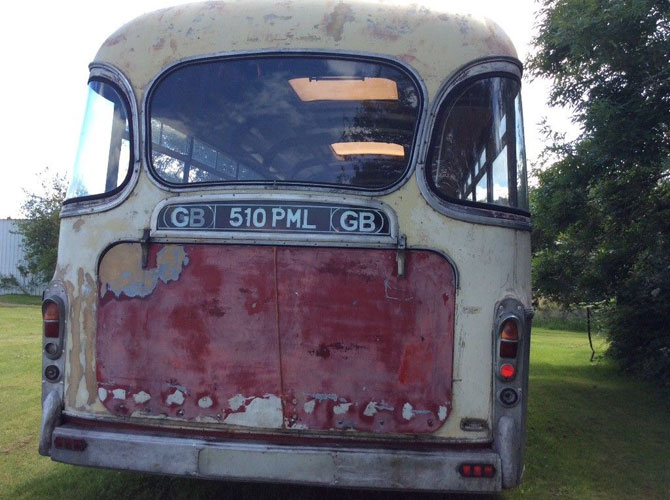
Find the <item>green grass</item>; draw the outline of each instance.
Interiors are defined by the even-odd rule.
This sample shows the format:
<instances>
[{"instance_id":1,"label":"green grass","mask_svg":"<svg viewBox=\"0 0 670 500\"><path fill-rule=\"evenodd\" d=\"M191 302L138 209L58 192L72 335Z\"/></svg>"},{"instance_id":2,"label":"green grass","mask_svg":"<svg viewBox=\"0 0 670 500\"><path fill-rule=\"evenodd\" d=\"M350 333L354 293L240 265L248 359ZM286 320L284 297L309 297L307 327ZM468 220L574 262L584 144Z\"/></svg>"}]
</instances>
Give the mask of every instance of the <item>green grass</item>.
<instances>
[{"instance_id":1,"label":"green grass","mask_svg":"<svg viewBox=\"0 0 670 500\"><path fill-rule=\"evenodd\" d=\"M533 333L531 362L525 478L521 488L488 498L573 499L648 498L670 498L670 394L619 375L608 361L600 359L591 364L586 334L536 329ZM418 495L365 491L361 492L280 485L238 484L165 477L81 468L55 463L36 454L40 411L40 310L38 306L0 306L0 422L0 498L88 498L93 499L140 498L234 498L238 499L279 498L323 500L341 498L370 499L414 499ZM596 349L602 353L605 344L597 338ZM454 498L446 495L426 495L431 499Z\"/></svg>"},{"instance_id":2,"label":"green grass","mask_svg":"<svg viewBox=\"0 0 670 500\"><path fill-rule=\"evenodd\" d=\"M22 294L5 294L0 296L0 305L41 305L42 301L41 297Z\"/></svg>"}]
</instances>

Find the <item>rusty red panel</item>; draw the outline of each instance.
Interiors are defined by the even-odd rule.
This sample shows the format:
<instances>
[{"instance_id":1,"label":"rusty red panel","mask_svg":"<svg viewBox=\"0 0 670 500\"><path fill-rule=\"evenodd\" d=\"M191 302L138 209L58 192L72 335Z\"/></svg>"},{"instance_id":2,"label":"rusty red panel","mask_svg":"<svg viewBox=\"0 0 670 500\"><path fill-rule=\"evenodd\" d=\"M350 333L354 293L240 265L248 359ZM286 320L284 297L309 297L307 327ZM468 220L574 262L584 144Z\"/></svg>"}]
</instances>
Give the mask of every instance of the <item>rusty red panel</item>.
<instances>
[{"instance_id":1,"label":"rusty red panel","mask_svg":"<svg viewBox=\"0 0 670 500\"><path fill-rule=\"evenodd\" d=\"M286 428L320 430L345 429L379 433L418 433L435 431L445 420L450 410L453 339L454 275L450 264L440 255L426 251L406 251L406 277L397 278L396 250L328 249L209 245L151 245L146 269L139 269L139 245L125 244L115 247L102 259L98 315L97 366L99 397L107 409L117 415L163 416L263 428Z\"/></svg>"},{"instance_id":2,"label":"rusty red panel","mask_svg":"<svg viewBox=\"0 0 670 500\"><path fill-rule=\"evenodd\" d=\"M98 385L104 398L103 404L113 413L124 416L136 412L189 419L207 417L220 421L235 421L231 414L245 411L253 399L271 395L279 396L281 392L279 369L273 251L269 248L191 245L184 248L188 260L177 280L165 283L159 279L151 294L129 298L123 291L119 295L103 290L98 312L97 361ZM151 245L148 270L158 267L156 256L164 245Z\"/></svg>"},{"instance_id":3,"label":"rusty red panel","mask_svg":"<svg viewBox=\"0 0 670 500\"><path fill-rule=\"evenodd\" d=\"M284 413L289 426L317 429L350 429L379 433L420 433L434 431L444 423L450 409L453 342L454 276L452 268L442 256L428 251L407 251L406 276L398 278L396 252L389 250L360 250L285 248L278 251L279 302L283 385L286 401Z\"/></svg>"}]
</instances>

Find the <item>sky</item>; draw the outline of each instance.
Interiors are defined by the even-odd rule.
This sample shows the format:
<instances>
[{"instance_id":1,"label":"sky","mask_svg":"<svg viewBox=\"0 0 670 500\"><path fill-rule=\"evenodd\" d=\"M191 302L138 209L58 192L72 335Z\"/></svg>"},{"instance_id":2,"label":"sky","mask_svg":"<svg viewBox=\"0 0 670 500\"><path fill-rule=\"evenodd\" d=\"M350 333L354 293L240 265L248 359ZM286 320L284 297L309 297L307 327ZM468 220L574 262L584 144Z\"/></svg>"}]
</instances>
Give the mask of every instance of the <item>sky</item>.
<instances>
[{"instance_id":1,"label":"sky","mask_svg":"<svg viewBox=\"0 0 670 500\"><path fill-rule=\"evenodd\" d=\"M45 168L54 173L69 175L73 166L82 122L87 91L88 65L105 39L120 26L143 13L184 2L177 0L117 0L110 2L36 0L32 2L11 2L3 7L3 14L0 19L0 55L4 68L0 77L0 148L4 175L0 185L0 218L20 218L20 205L25 198L25 190L38 193ZM455 10L485 16L497 22L513 40L522 62L532 49L530 45L535 23L536 2L531 0L435 0L435 5L450 6ZM546 106L549 82L524 78L522 93L529 167L535 162L543 147L539 124L544 117L555 130L571 133L575 131L569 111ZM429 0L421 1L430 5Z\"/></svg>"}]
</instances>

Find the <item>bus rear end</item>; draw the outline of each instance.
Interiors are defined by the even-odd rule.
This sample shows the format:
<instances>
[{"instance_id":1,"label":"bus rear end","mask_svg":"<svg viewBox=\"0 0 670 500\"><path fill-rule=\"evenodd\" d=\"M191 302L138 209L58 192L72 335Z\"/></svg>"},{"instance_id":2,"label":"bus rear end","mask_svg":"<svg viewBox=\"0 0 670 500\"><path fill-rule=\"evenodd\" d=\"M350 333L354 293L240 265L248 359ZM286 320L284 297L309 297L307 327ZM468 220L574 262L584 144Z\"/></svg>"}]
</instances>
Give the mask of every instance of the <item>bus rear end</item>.
<instances>
[{"instance_id":1,"label":"bus rear end","mask_svg":"<svg viewBox=\"0 0 670 500\"><path fill-rule=\"evenodd\" d=\"M86 116L72 182L62 214L58 270L44 297L43 409L39 452L64 463L217 479L275 481L334 486L442 491L494 491L518 485L521 480L530 333L529 223L520 98L520 66L506 37L491 23L446 13L361 3L330 7L306 3L283 5L198 3L148 14L124 26L103 45L91 66Z\"/></svg>"}]
</instances>

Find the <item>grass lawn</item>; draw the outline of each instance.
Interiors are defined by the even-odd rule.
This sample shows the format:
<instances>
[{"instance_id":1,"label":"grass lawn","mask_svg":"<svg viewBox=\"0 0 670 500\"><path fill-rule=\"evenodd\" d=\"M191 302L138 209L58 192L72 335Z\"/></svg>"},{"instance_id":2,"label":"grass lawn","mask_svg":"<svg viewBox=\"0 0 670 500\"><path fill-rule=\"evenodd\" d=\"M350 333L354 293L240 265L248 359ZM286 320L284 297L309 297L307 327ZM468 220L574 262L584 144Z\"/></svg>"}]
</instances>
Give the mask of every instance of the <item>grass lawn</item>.
<instances>
[{"instance_id":1,"label":"grass lawn","mask_svg":"<svg viewBox=\"0 0 670 500\"><path fill-rule=\"evenodd\" d=\"M503 494L498 498L564 498L569 499L670 498L670 394L619 375L607 361L589 362L590 353L586 334L536 329L533 333L525 479L521 488ZM35 305L0 305L0 422L0 498L147 498L234 498L238 499L279 498L322 500L340 498L371 499L414 499L417 495L286 486L272 486L191 480L79 468L55 463L36 454L40 413L40 308ZM429 499L454 498L448 495L425 495Z\"/></svg>"},{"instance_id":2,"label":"grass lawn","mask_svg":"<svg viewBox=\"0 0 670 500\"><path fill-rule=\"evenodd\" d=\"M41 296L34 296L22 294L4 294L0 296L0 305L6 306L11 305L41 305L42 301Z\"/></svg>"}]
</instances>

